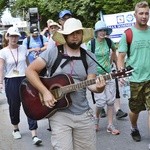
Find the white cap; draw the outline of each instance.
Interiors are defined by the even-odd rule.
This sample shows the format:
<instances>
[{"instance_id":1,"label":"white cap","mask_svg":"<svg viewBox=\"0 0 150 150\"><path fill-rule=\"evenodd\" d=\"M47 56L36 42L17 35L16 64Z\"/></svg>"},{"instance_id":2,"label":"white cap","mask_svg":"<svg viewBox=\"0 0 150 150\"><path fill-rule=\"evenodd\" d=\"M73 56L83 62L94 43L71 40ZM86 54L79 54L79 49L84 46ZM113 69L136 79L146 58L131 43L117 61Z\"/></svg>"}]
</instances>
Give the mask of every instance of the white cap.
<instances>
[{"instance_id":1,"label":"white cap","mask_svg":"<svg viewBox=\"0 0 150 150\"><path fill-rule=\"evenodd\" d=\"M8 28L7 32L7 36L16 35L21 36L21 35L17 27L12 27Z\"/></svg>"}]
</instances>

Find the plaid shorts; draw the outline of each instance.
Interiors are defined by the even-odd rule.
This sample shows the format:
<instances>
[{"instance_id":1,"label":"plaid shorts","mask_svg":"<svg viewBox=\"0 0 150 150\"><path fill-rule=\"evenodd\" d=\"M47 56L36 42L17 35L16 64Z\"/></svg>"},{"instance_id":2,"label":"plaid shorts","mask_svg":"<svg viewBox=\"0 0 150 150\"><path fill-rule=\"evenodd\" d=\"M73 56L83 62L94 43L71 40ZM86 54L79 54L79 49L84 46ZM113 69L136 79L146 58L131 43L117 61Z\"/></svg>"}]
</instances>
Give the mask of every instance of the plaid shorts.
<instances>
[{"instance_id":1,"label":"plaid shorts","mask_svg":"<svg viewBox=\"0 0 150 150\"><path fill-rule=\"evenodd\" d=\"M138 113L143 110L150 110L150 81L146 81L146 82L137 83L133 82L130 82L131 98L129 100L129 107L132 112L137 113Z\"/></svg>"}]
</instances>

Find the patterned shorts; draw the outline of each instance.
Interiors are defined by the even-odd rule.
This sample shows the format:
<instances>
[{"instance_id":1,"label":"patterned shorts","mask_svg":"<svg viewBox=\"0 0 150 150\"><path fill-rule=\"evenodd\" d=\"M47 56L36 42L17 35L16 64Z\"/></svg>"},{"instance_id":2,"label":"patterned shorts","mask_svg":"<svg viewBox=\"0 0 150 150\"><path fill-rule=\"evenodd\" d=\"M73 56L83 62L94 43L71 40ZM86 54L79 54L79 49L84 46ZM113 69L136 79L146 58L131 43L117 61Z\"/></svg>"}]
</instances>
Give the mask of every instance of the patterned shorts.
<instances>
[{"instance_id":1,"label":"patterned shorts","mask_svg":"<svg viewBox=\"0 0 150 150\"><path fill-rule=\"evenodd\" d=\"M133 82L130 83L131 94L131 98L129 100L129 107L132 112L137 113L138 113L143 110L150 110L150 81L146 81L148 82L137 83Z\"/></svg>"}]
</instances>

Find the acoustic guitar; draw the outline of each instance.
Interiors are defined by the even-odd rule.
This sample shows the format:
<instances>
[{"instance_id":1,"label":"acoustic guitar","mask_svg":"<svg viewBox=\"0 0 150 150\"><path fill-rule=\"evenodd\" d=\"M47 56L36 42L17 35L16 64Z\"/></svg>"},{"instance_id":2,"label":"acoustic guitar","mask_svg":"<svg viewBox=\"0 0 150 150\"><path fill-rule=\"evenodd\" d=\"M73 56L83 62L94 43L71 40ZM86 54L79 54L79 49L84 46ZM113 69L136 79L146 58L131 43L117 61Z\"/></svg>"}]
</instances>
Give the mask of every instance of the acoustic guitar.
<instances>
[{"instance_id":1,"label":"acoustic guitar","mask_svg":"<svg viewBox=\"0 0 150 150\"><path fill-rule=\"evenodd\" d=\"M55 76L49 78L41 77L40 78L43 84L47 87L54 96L57 101L55 104L56 105L52 108L45 106L43 100L42 95L37 89L33 87L27 79L24 79L21 84L20 89L20 94L23 107L23 108L25 112L28 117L34 120L39 120L44 118L48 118L52 116L58 109L64 109L68 108L71 104L72 102L70 97L70 93L86 87L90 85L95 84L95 79L86 80L78 83L74 83L72 77L66 74L59 74ZM121 78L125 77L130 76L134 68L128 67L127 68L114 72L110 74L107 74L103 76L105 80L113 79L117 78Z\"/></svg>"}]
</instances>

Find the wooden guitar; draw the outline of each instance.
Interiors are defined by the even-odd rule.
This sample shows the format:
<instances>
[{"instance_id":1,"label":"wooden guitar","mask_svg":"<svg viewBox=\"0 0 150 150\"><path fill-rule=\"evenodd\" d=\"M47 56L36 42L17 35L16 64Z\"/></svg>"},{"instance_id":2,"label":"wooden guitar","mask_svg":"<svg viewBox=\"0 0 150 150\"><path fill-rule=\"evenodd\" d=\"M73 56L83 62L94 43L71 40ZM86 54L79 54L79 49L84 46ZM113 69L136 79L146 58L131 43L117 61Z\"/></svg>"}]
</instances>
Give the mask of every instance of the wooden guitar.
<instances>
[{"instance_id":1,"label":"wooden guitar","mask_svg":"<svg viewBox=\"0 0 150 150\"><path fill-rule=\"evenodd\" d=\"M44 105L43 101L42 96L29 82L27 79L24 79L21 84L20 89L20 94L22 102L23 108L25 112L28 117L35 120L39 120L43 118L48 118L54 114L58 109L64 109L70 106L71 104L70 93L86 87L90 85L95 84L95 79L86 80L78 83L74 83L73 79L69 75L65 74L61 74L48 78L40 78L43 84L49 89L56 99L58 101L54 104L56 105L52 108L48 108L48 107ZM126 68L124 69L116 72L110 73L112 74L107 74L103 76L105 80L113 79L117 78L121 78L125 77L130 76L133 70L132 68Z\"/></svg>"}]
</instances>

